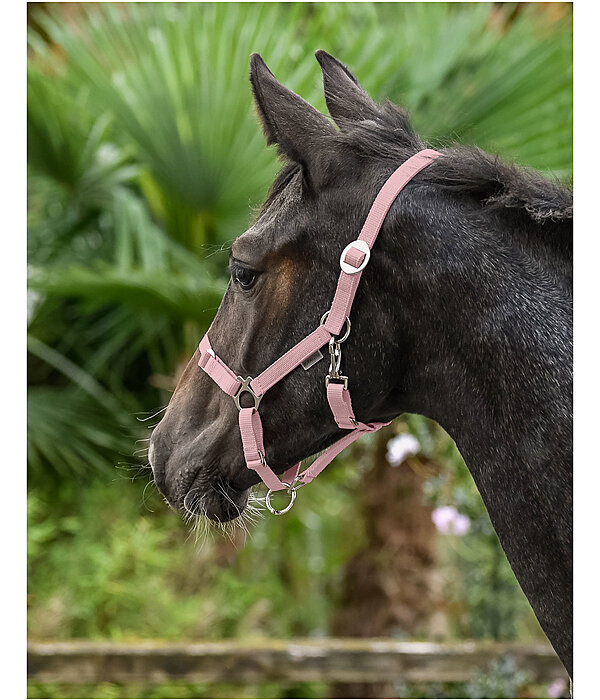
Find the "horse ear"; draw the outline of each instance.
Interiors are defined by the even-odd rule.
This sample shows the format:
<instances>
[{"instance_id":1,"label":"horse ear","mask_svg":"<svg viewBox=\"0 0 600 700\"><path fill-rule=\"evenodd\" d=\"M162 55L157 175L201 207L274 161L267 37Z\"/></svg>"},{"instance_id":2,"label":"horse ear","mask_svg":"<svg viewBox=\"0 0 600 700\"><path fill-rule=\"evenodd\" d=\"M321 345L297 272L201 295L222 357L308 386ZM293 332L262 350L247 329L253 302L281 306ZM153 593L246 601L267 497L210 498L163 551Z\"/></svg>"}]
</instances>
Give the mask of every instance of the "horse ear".
<instances>
[{"instance_id":1,"label":"horse ear","mask_svg":"<svg viewBox=\"0 0 600 700\"><path fill-rule=\"evenodd\" d=\"M315 164L327 136L335 133L335 129L329 119L298 95L278 82L259 54L253 53L250 60L250 81L255 102L268 145L276 144L280 153L287 158L308 168Z\"/></svg>"},{"instance_id":2,"label":"horse ear","mask_svg":"<svg viewBox=\"0 0 600 700\"><path fill-rule=\"evenodd\" d=\"M381 115L378 107L351 72L338 60L323 50L318 50L315 55L321 67L323 75L325 97L327 106L332 117L336 122L369 120L376 119Z\"/></svg>"}]
</instances>

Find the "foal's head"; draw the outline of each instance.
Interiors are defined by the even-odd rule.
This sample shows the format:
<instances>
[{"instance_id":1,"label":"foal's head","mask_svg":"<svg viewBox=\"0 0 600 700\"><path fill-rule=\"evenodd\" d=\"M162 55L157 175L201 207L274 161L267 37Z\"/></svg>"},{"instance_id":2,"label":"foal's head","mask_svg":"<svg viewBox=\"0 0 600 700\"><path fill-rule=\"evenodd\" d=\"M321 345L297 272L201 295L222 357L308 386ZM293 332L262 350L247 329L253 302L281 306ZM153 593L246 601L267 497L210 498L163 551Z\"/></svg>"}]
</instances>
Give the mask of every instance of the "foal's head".
<instances>
[{"instance_id":1,"label":"foal's head","mask_svg":"<svg viewBox=\"0 0 600 700\"><path fill-rule=\"evenodd\" d=\"M352 332L343 349L343 374L349 375L355 416L362 422L386 421L403 411L424 413L451 426L452 413L460 418L456 397L465 385L463 348L477 345L493 325L493 309L510 309L516 319L523 311L515 301L524 279L533 276L533 285L558 287L570 268L571 192L536 175L506 165L476 149L450 149L407 186L390 210L360 284L352 310ZM347 244L356 239L376 194L396 167L424 147L410 126L405 111L391 104L376 105L344 66L324 52L316 52L323 72L326 102L333 122L278 82L258 55L252 55L250 79L255 102L268 144L275 144L284 163L254 224L233 243L230 256L230 283L210 330L210 341L216 354L241 376L256 376L317 326L324 311L330 307L339 273L339 255ZM245 465L234 403L198 366L198 351L183 373L165 415L151 437L150 458L157 486L175 508L225 522L238 516L246 505L249 488L259 480ZM267 392L260 407L269 466L278 474L303 458L326 448L344 433L336 426L327 402L324 383L328 363L325 358L307 370L297 367ZM481 354L474 368L487 386L499 367L484 367ZM461 323L465 346L456 343ZM253 400L244 392L240 403Z\"/></svg>"},{"instance_id":2,"label":"foal's head","mask_svg":"<svg viewBox=\"0 0 600 700\"><path fill-rule=\"evenodd\" d=\"M279 83L258 55L252 55L250 79L256 106L268 144L276 144L284 163L255 222L232 245L229 264L230 282L209 334L214 351L242 376L255 376L318 325L321 315L330 306L339 272L339 255L345 245L356 238L377 191L401 161L421 148L402 110L391 105L377 106L344 66L324 52L318 52L329 110L337 126L297 95ZM237 425L237 410L233 402L199 369L197 352L183 373L165 415L152 437L150 455L157 485L173 506L182 511L203 513L213 520L226 521L238 516L247 502L248 490L258 479L245 465ZM363 421L390 419L395 414L389 397L394 391L396 340L392 335L394 309L382 281L391 271L378 243L356 299L351 336L344 346L344 370L351 378L355 414ZM340 435L327 404L324 388L326 358L307 371L297 368L268 392L260 406L269 463L276 473L331 444ZM395 129L395 153L364 152L360 145L368 140L369 130Z\"/></svg>"}]
</instances>

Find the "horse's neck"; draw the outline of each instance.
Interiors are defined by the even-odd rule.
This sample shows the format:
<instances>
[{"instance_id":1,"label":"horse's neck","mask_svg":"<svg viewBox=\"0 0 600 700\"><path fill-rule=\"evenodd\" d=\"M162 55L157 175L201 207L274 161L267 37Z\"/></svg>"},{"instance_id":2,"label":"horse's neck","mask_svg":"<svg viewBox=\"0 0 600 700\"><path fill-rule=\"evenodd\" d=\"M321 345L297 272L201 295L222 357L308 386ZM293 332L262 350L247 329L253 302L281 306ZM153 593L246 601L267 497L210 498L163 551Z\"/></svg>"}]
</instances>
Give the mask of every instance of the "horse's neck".
<instances>
[{"instance_id":1,"label":"horse's neck","mask_svg":"<svg viewBox=\"0 0 600 700\"><path fill-rule=\"evenodd\" d=\"M438 250L424 264L438 267L422 289L418 289L420 274L404 285L402 305L408 315L407 322L413 333L408 385L409 409L435 418L455 440L477 484L509 560L544 629L570 672L571 598L571 410L570 301L562 264L553 265L546 249L537 256L535 248L503 237L496 248L492 235L472 250ZM464 236L464 232L448 232L448 236Z\"/></svg>"}]
</instances>

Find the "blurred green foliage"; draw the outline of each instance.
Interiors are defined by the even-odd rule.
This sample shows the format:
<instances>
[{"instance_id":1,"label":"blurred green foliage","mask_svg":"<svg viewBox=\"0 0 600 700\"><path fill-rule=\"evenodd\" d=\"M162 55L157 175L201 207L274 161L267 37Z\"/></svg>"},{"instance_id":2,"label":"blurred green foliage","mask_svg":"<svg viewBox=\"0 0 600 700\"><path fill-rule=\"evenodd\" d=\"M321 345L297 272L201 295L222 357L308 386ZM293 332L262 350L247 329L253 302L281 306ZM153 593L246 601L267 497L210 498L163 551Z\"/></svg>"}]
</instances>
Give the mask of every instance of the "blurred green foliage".
<instances>
[{"instance_id":1,"label":"blurred green foliage","mask_svg":"<svg viewBox=\"0 0 600 700\"><path fill-rule=\"evenodd\" d=\"M152 490L143 457L132 453L149 435L144 418L168 401L172 378L211 321L225 286L226 246L247 226L252 210L264 196L278 165L254 117L247 77L249 53L259 50L276 76L319 108L325 110L315 48L326 49L348 64L374 98L389 98L409 108L419 132L436 146L451 141L467 142L568 180L571 174L572 106L572 16L568 5L457 3L187 3L51 4L32 8L28 45L28 236L29 280L28 339L29 587L30 633L37 638L205 637L326 635L336 606L344 564L365 543L359 489L372 450L368 438L340 459L285 518L259 520L240 551L219 533L201 547ZM440 566L444 572L452 635L530 638L541 634L499 546L477 492L452 441L428 421L412 415L402 427L418 436L425 454L444 466L443 475L430 481L425 496L431 504L454 504L472 520L465 538L445 537L440 543ZM252 696L323 697L324 689L315 684L302 688L262 687L247 690ZM146 697L199 697L204 690L173 685L143 692ZM125 697L115 685L85 690L86 697ZM56 687L31 684L31 696L64 697ZM230 691L205 688L213 698ZM462 687L439 692L474 692Z\"/></svg>"},{"instance_id":2,"label":"blurred green foliage","mask_svg":"<svg viewBox=\"0 0 600 700\"><path fill-rule=\"evenodd\" d=\"M65 484L58 492L32 488L28 501L29 514L28 543L30 593L30 630L36 637L51 638L84 637L122 639L129 637L190 638L219 639L250 635L278 637L303 636L325 636L341 583L342 566L364 541L361 520L357 520L356 497L362 475L351 460L345 460L312 499L303 499L287 518L257 520L243 548L238 533L235 546L219 528L207 537L196 538L164 504L153 489L144 494L140 480L128 481L128 475L108 482L96 481L82 491L78 484Z\"/></svg>"}]
</instances>

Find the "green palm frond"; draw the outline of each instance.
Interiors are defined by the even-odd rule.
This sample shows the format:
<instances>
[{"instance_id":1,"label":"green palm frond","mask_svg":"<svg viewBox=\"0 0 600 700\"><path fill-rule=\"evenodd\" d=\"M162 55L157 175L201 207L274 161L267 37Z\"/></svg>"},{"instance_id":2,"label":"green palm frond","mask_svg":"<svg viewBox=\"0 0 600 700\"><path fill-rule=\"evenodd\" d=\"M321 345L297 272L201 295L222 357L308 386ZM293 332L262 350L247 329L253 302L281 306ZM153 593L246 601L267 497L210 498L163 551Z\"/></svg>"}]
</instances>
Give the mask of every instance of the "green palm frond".
<instances>
[{"instance_id":1,"label":"green palm frond","mask_svg":"<svg viewBox=\"0 0 600 700\"><path fill-rule=\"evenodd\" d=\"M116 454L131 456L136 427L132 415L123 408L115 397L102 386L90 373L35 337L28 336L28 351L40 360L48 364L72 384L65 387L45 387L31 388L28 393L27 419L28 439L28 462L33 476L41 477L48 468L63 478L109 467L114 467Z\"/></svg>"},{"instance_id":2,"label":"green palm frond","mask_svg":"<svg viewBox=\"0 0 600 700\"><path fill-rule=\"evenodd\" d=\"M124 424L114 419L94 401L89 401L85 394L71 388L48 387L31 387L28 392L27 411L27 454L30 477L39 483L46 483L51 476L66 480L76 477L90 476L99 471L105 473L114 468L116 463L125 459L133 462L134 443L137 436L131 424Z\"/></svg>"},{"instance_id":3,"label":"green palm frond","mask_svg":"<svg viewBox=\"0 0 600 700\"><path fill-rule=\"evenodd\" d=\"M192 319L207 325L213 317L223 295L224 287L201 278L194 278L188 275L148 271L132 268L122 270L110 265L99 265L94 268L72 267L51 273L43 278L38 278L29 282L32 288L54 296L86 300L88 310L113 304L152 312L157 317L165 315L174 320Z\"/></svg>"},{"instance_id":4,"label":"green palm frond","mask_svg":"<svg viewBox=\"0 0 600 700\"><path fill-rule=\"evenodd\" d=\"M137 175L138 168L131 160L131 149L120 149L108 140L110 116L105 112L97 115L90 111L88 87L84 86L71 87L62 78L46 75L33 63L28 70L28 258L31 265L56 265L105 257L112 247L106 227L106 210L112 206L116 194Z\"/></svg>"},{"instance_id":5,"label":"green palm frond","mask_svg":"<svg viewBox=\"0 0 600 700\"><path fill-rule=\"evenodd\" d=\"M363 23L347 22L350 31L343 39L329 45L332 52L350 65L370 93L377 98L388 98L408 108L418 129L424 137L440 145L449 141L476 144L484 149L566 178L572 173L572 33L570 15L551 25L536 4L523 8L514 21L509 21L510 7L506 13L496 5L483 3L407 3L393 6L382 4L365 14ZM330 21L341 21L335 14L340 8L334 4ZM364 44L365 35L369 36L368 48Z\"/></svg>"},{"instance_id":6,"label":"green palm frond","mask_svg":"<svg viewBox=\"0 0 600 700\"><path fill-rule=\"evenodd\" d=\"M39 174L46 175L65 187L74 198L89 205L101 206L105 204L112 188L130 180L137 174L137 168L131 162L131 149L118 149L108 140L111 117L106 110L97 115L90 103L90 89L84 84L72 86L62 78L46 75L34 63L28 66L28 95L27 118L28 162Z\"/></svg>"},{"instance_id":7,"label":"green palm frond","mask_svg":"<svg viewBox=\"0 0 600 700\"><path fill-rule=\"evenodd\" d=\"M103 388L90 373L80 367L56 350L48 346L34 336L28 335L27 340L27 351L53 367L76 386L101 406L105 411L113 413L118 416L124 412L112 395Z\"/></svg>"},{"instance_id":8,"label":"green palm frond","mask_svg":"<svg viewBox=\"0 0 600 700\"><path fill-rule=\"evenodd\" d=\"M128 190L120 187L113 192L111 206L104 213L112 219L110 260L89 261L88 265L30 266L29 288L38 294L38 302L30 321L31 331L44 333L61 323L56 317L56 302L76 306L75 320L52 340L61 352L81 363L126 403L132 403L123 386L131 372L130 367L150 363L154 373L169 374L184 352L191 352L203 330L210 323L224 291L224 281L213 282L206 265L167 236L153 222L141 200ZM82 349L81 338L87 339Z\"/></svg>"},{"instance_id":9,"label":"green palm frond","mask_svg":"<svg viewBox=\"0 0 600 700\"><path fill-rule=\"evenodd\" d=\"M29 64L27 76L27 125L28 163L38 171L69 187L75 187L80 177L91 164L90 156L93 149L92 143L88 146L92 132L94 117L88 106L88 93L84 90L73 91L66 83L43 73L35 64ZM92 139L97 142L101 129L96 129Z\"/></svg>"}]
</instances>

